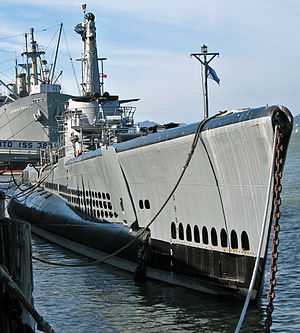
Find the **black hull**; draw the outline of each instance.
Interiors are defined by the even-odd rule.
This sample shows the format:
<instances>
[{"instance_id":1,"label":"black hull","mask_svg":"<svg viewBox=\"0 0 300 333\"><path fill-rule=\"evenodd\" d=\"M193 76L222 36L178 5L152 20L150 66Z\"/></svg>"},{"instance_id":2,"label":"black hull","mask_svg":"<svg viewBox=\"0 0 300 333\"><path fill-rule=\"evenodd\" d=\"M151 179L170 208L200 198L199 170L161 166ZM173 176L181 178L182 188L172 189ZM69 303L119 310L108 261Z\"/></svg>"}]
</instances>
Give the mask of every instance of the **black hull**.
<instances>
[{"instance_id":1,"label":"black hull","mask_svg":"<svg viewBox=\"0 0 300 333\"><path fill-rule=\"evenodd\" d=\"M149 244L145 261L146 271L146 277L156 279L195 290L223 297L231 297L244 298L247 292L255 262L255 258L241 255L225 253L169 243L151 239ZM33 232L46 239L91 258L99 260L116 251L135 238L137 234L122 224L114 224L103 221L94 220L77 212L66 204L63 200L39 188L28 196L24 202L14 198L10 200L8 207L10 217L28 221L32 226ZM106 263L134 273L138 272L138 257L139 249L143 244L143 240L139 239L116 256L108 259ZM261 258L256 281L252 295L252 301L257 301L263 278L264 262Z\"/></svg>"}]
</instances>

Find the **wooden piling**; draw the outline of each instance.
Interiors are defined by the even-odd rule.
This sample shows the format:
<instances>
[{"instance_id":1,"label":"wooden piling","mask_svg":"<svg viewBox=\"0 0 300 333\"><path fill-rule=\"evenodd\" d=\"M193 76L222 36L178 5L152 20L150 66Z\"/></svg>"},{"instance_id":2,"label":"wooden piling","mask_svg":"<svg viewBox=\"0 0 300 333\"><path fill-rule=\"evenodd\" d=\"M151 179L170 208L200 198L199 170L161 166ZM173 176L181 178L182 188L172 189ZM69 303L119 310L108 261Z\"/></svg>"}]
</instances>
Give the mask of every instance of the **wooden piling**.
<instances>
[{"instance_id":1,"label":"wooden piling","mask_svg":"<svg viewBox=\"0 0 300 333\"><path fill-rule=\"evenodd\" d=\"M16 283L22 291L27 300L33 305L33 300L32 296L33 288L32 260L31 243L31 234L30 225L27 223L5 218L5 194L0 191L0 265L6 269L11 277ZM9 333L15 332L17 326L27 325L34 331L34 322L32 318L16 298L9 293L8 289L0 280L0 332Z\"/></svg>"}]
</instances>

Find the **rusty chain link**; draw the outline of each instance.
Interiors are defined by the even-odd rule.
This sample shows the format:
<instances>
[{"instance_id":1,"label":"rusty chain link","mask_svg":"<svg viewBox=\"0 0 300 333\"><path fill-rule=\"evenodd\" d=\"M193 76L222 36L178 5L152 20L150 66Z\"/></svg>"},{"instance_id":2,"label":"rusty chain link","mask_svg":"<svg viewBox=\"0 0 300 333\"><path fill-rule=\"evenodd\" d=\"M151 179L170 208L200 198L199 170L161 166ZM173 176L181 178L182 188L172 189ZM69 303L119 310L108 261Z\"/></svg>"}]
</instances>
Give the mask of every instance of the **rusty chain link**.
<instances>
[{"instance_id":1,"label":"rusty chain link","mask_svg":"<svg viewBox=\"0 0 300 333\"><path fill-rule=\"evenodd\" d=\"M277 134L276 155L275 162L274 185L274 199L273 206L274 204L273 222L274 220L272 232L273 231L272 247L270 271L269 288L268 295L267 293L268 304L266 308L267 317L265 321L265 332L270 332L270 328L272 324L272 315L274 308L273 301L275 297L275 292L276 280L275 275L277 271L277 265L278 253L277 249L279 244L279 239L278 235L280 230L279 222L280 216L280 210L281 200L280 195L282 188L281 182L282 174L282 170L283 160L282 155L283 149L281 128L279 123L277 126Z\"/></svg>"}]
</instances>

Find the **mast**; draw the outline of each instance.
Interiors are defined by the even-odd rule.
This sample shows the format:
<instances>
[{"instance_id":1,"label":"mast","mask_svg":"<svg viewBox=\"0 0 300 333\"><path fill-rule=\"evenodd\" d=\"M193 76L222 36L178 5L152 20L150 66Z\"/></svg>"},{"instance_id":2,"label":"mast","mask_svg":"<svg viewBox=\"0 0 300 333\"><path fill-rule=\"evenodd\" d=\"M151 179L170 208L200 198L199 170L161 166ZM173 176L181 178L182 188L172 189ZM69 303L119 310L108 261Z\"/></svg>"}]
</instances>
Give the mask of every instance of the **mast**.
<instances>
[{"instance_id":1,"label":"mast","mask_svg":"<svg viewBox=\"0 0 300 333\"><path fill-rule=\"evenodd\" d=\"M55 71L55 69L57 58L58 52L61 36L62 29L63 25L63 23L61 23L60 26L58 39L55 52L55 56L53 65L52 69L51 74L50 84L52 84Z\"/></svg>"},{"instance_id":2,"label":"mast","mask_svg":"<svg viewBox=\"0 0 300 333\"><path fill-rule=\"evenodd\" d=\"M33 85L37 85L37 69L36 52L36 42L34 41L34 37L33 32L34 34L34 29L32 28L30 29L31 39L31 50L32 56L31 54L32 62L33 80Z\"/></svg>"},{"instance_id":3,"label":"mast","mask_svg":"<svg viewBox=\"0 0 300 333\"><path fill-rule=\"evenodd\" d=\"M96 37L95 16L91 13L86 13L84 16L84 22L76 26L74 31L81 35L83 42L83 59L77 59L82 61L82 81L83 95L90 96L100 92L100 86L99 71L97 51L96 42ZM85 7L83 7L84 12L85 14Z\"/></svg>"},{"instance_id":4,"label":"mast","mask_svg":"<svg viewBox=\"0 0 300 333\"><path fill-rule=\"evenodd\" d=\"M31 51L28 51L27 44L27 35L25 32L25 52L23 52L21 56L26 55L26 70L28 86L28 91L29 93L30 79L30 74L28 60L29 56L31 58L32 66L33 85L37 85L38 83L37 61L37 57L39 57L46 52L42 51L37 51L37 44L35 40L34 39L34 29L32 28L30 29L31 39L31 43L30 41L31 47Z\"/></svg>"},{"instance_id":5,"label":"mast","mask_svg":"<svg viewBox=\"0 0 300 333\"><path fill-rule=\"evenodd\" d=\"M25 47L26 63L26 75L27 89L28 94L30 90L30 72L28 60L28 50L27 37L27 33L25 33Z\"/></svg>"},{"instance_id":6,"label":"mast","mask_svg":"<svg viewBox=\"0 0 300 333\"><path fill-rule=\"evenodd\" d=\"M208 86L207 82L208 74L208 64L217 56L219 56L219 53L208 53L207 51L207 47L208 46L204 45L201 48L201 53L197 53L191 54L191 57L195 56L194 57L201 62L203 70L203 78L204 82L203 86L204 106L204 118L208 118L208 113L209 115L208 108ZM201 56L202 57L204 58L202 60Z\"/></svg>"}]
</instances>

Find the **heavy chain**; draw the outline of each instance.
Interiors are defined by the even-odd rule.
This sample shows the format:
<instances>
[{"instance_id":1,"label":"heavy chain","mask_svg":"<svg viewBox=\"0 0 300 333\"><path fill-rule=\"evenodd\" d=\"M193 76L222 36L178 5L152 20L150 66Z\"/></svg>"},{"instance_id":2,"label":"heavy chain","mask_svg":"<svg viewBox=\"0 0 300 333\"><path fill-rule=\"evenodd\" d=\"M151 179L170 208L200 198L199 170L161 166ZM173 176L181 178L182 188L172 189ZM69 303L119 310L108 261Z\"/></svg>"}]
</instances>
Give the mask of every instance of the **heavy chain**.
<instances>
[{"instance_id":1,"label":"heavy chain","mask_svg":"<svg viewBox=\"0 0 300 333\"><path fill-rule=\"evenodd\" d=\"M270 273L269 286L269 291L267 295L268 303L266 309L267 317L265 321L265 332L270 332L270 328L272 324L272 315L274 308L273 301L275 297L275 292L276 280L275 275L277 271L277 267L276 263L278 258L278 253L277 249L279 244L279 240L278 236L280 229L279 223L280 215L280 210L281 200L280 195L282 188L281 182L282 174L282 170L283 160L282 155L283 149L281 128L279 123L277 126L277 133L276 154L275 163L274 186L274 199L273 228L272 250L271 257Z\"/></svg>"}]
</instances>

